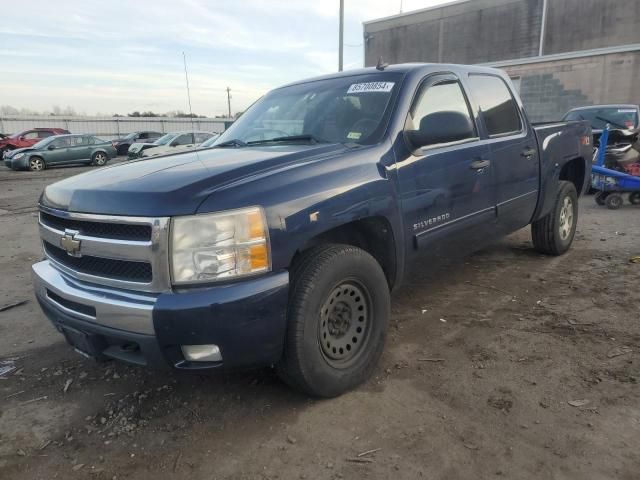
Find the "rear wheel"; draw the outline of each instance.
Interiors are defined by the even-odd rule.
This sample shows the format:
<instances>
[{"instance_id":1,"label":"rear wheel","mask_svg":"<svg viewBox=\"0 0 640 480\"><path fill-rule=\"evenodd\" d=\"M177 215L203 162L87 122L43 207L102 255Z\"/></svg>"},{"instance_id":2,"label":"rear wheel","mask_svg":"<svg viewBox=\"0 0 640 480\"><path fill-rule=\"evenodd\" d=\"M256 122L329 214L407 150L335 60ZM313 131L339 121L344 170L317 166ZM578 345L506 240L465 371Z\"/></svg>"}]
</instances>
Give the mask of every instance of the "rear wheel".
<instances>
[{"instance_id":1,"label":"rear wheel","mask_svg":"<svg viewBox=\"0 0 640 480\"><path fill-rule=\"evenodd\" d=\"M40 157L34 157L36 156L29 158L29 165L28 163L29 170L34 171L41 171L45 169L46 165L44 161L45 160Z\"/></svg>"},{"instance_id":2,"label":"rear wheel","mask_svg":"<svg viewBox=\"0 0 640 480\"><path fill-rule=\"evenodd\" d=\"M640 205L640 192L634 192L629 195L629 200L631 204L636 205Z\"/></svg>"},{"instance_id":3,"label":"rear wheel","mask_svg":"<svg viewBox=\"0 0 640 480\"><path fill-rule=\"evenodd\" d=\"M553 209L544 217L532 223L531 227L533 244L535 249L542 253L553 255L560 255L566 252L570 247L574 239L578 216L578 199L576 189L572 182L560 181L555 203Z\"/></svg>"},{"instance_id":4,"label":"rear wheel","mask_svg":"<svg viewBox=\"0 0 640 480\"><path fill-rule=\"evenodd\" d=\"M348 391L366 380L372 373L382 354L390 307L390 296L386 278L378 262L366 252L356 247L345 245L328 245L308 250L298 259L291 272L291 288L284 355L277 367L279 375L288 384L310 395L320 397L333 397Z\"/></svg>"},{"instance_id":5,"label":"rear wheel","mask_svg":"<svg viewBox=\"0 0 640 480\"><path fill-rule=\"evenodd\" d=\"M617 193L612 193L606 197L605 203L607 207L608 208L614 210L619 209L623 204L624 203L622 195L621 195Z\"/></svg>"},{"instance_id":6,"label":"rear wheel","mask_svg":"<svg viewBox=\"0 0 640 480\"><path fill-rule=\"evenodd\" d=\"M92 164L96 166L103 166L107 163L108 159L107 155L103 152L97 152L93 155L92 160Z\"/></svg>"}]
</instances>

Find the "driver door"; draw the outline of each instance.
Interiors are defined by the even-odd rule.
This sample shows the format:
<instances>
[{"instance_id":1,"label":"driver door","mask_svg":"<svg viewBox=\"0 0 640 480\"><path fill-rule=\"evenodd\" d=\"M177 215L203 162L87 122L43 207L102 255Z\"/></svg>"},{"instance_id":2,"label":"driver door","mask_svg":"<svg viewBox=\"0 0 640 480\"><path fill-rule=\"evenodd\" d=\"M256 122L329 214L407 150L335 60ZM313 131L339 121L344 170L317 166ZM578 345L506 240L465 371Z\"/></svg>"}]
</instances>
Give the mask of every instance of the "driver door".
<instances>
[{"instance_id":1,"label":"driver door","mask_svg":"<svg viewBox=\"0 0 640 480\"><path fill-rule=\"evenodd\" d=\"M490 233L495 227L496 217L495 198L488 146L481 138L464 89L458 78L451 74L441 74L425 78L420 86L407 119L405 130L417 130L423 118L431 113L454 112L465 114L474 126L474 131L466 138L447 143L428 144L408 154L399 152L397 166L400 192L407 242L407 261L427 254L432 257L447 257L465 250L474 250L479 241L494 236Z\"/></svg>"}]
</instances>

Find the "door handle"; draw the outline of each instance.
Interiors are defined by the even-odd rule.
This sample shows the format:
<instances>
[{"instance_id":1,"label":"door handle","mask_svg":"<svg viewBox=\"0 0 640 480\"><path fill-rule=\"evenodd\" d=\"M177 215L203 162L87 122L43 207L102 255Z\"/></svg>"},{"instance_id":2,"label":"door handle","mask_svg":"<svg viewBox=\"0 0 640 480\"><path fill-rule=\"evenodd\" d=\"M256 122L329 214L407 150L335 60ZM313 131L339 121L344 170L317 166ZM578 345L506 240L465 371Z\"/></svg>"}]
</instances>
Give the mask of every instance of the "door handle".
<instances>
[{"instance_id":1,"label":"door handle","mask_svg":"<svg viewBox=\"0 0 640 480\"><path fill-rule=\"evenodd\" d=\"M526 149L521 152L521 156L525 158L525 159L529 159L533 157L535 155L536 151L536 150L530 147L527 147Z\"/></svg>"},{"instance_id":2,"label":"door handle","mask_svg":"<svg viewBox=\"0 0 640 480\"><path fill-rule=\"evenodd\" d=\"M484 159L477 159L479 160L474 160L470 165L471 170L472 169L481 170L490 166L490 160Z\"/></svg>"}]
</instances>

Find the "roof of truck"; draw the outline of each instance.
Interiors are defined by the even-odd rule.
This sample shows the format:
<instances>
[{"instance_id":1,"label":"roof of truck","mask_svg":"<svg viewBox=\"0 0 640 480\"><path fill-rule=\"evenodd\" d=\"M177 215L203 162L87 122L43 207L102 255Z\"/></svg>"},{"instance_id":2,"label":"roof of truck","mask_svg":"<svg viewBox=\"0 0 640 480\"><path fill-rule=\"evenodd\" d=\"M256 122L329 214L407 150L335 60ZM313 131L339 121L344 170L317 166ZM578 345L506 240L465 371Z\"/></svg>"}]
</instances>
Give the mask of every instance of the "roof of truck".
<instances>
[{"instance_id":1,"label":"roof of truck","mask_svg":"<svg viewBox=\"0 0 640 480\"><path fill-rule=\"evenodd\" d=\"M377 73L381 74L389 72L407 73L435 71L451 72L456 73L468 72L483 73L491 73L503 76L505 75L503 71L495 68L471 65L453 64L427 63L404 63L402 64L395 64L386 66L383 70L379 70L375 67L369 67L343 71L316 77L304 79L284 85L277 88L282 88L305 83L323 80L353 76L367 74L373 74Z\"/></svg>"}]
</instances>

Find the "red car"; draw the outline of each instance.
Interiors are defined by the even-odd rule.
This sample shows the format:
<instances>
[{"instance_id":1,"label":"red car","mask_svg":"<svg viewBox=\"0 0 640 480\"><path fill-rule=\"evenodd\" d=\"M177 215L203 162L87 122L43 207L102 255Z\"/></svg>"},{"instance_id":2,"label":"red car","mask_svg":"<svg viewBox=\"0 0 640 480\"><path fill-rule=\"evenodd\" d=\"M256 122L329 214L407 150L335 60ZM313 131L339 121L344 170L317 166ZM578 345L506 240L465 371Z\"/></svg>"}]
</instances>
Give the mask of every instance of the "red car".
<instances>
[{"instance_id":1,"label":"red car","mask_svg":"<svg viewBox=\"0 0 640 480\"><path fill-rule=\"evenodd\" d=\"M43 139L54 135L67 134L71 133L67 130L59 128L34 128L4 138L0 138L0 159L5 151L20 148L30 147Z\"/></svg>"}]
</instances>

